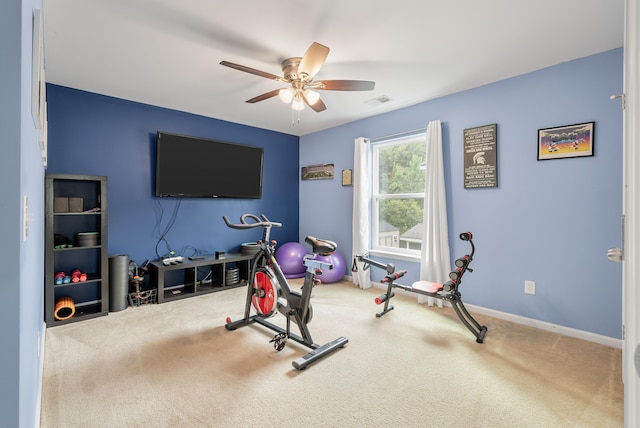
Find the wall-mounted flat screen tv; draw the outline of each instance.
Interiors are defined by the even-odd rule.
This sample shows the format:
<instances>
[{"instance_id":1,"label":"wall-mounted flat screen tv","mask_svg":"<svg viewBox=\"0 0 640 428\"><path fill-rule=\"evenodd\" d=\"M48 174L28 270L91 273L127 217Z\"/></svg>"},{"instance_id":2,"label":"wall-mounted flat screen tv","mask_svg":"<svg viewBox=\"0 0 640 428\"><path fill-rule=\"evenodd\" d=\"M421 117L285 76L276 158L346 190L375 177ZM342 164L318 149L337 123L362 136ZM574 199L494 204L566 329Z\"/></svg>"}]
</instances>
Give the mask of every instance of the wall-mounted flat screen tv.
<instances>
[{"instance_id":1,"label":"wall-mounted flat screen tv","mask_svg":"<svg viewBox=\"0 0 640 428\"><path fill-rule=\"evenodd\" d=\"M157 136L157 151L155 195L159 197L224 198L237 198L256 199L262 197L262 183L264 148L174 134L158 131Z\"/></svg>"}]
</instances>

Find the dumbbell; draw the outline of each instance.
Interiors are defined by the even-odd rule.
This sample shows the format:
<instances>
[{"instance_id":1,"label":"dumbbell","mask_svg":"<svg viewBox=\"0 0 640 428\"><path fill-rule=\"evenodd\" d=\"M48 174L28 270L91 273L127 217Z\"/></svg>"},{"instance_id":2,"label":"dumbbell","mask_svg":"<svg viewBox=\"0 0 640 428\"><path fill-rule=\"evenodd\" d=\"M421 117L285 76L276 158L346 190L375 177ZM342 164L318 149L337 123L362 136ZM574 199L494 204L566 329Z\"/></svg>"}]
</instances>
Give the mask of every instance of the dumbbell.
<instances>
[{"instance_id":1,"label":"dumbbell","mask_svg":"<svg viewBox=\"0 0 640 428\"><path fill-rule=\"evenodd\" d=\"M71 274L71 282L77 283L78 282L83 282L87 280L87 276L84 272L83 274L79 269L74 269Z\"/></svg>"},{"instance_id":2,"label":"dumbbell","mask_svg":"<svg viewBox=\"0 0 640 428\"><path fill-rule=\"evenodd\" d=\"M56 285L67 284L71 282L71 277L65 274L67 273L64 272L57 272L54 277Z\"/></svg>"}]
</instances>

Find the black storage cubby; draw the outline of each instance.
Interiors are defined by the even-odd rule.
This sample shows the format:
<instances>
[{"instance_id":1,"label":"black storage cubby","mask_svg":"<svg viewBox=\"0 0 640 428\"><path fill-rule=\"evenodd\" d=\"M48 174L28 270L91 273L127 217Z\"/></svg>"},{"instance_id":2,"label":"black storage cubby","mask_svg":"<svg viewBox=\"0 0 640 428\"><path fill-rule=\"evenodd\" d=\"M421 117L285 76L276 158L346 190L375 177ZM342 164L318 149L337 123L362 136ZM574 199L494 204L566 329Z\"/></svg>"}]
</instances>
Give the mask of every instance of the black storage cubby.
<instances>
[{"instance_id":1,"label":"black storage cubby","mask_svg":"<svg viewBox=\"0 0 640 428\"><path fill-rule=\"evenodd\" d=\"M107 315L109 310L107 238L107 178L103 176L96 176L65 174L46 174L45 179L45 274L44 282L45 292L45 321L48 327L100 316ZM76 282L56 284L56 273L63 272L69 276L75 268L86 275L86 279ZM63 306L64 310L57 308L58 303L67 305ZM80 233L80 246L77 240Z\"/></svg>"},{"instance_id":2,"label":"black storage cubby","mask_svg":"<svg viewBox=\"0 0 640 428\"><path fill-rule=\"evenodd\" d=\"M252 255L234 254L229 254L223 259L218 259L211 257L195 260L184 259L182 263L165 265L160 261L149 262L151 282L157 288L157 303L163 303L168 301L248 285L249 279ZM226 271L230 269L237 269L237 282L230 283L227 279Z\"/></svg>"}]
</instances>

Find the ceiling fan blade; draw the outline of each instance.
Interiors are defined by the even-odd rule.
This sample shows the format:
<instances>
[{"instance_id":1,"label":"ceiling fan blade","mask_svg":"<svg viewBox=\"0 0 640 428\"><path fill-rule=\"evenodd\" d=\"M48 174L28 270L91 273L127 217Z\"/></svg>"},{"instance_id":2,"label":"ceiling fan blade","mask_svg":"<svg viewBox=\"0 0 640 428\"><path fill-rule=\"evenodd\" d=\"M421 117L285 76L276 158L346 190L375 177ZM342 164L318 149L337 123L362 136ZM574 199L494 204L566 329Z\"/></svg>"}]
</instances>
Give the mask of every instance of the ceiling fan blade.
<instances>
[{"instance_id":1,"label":"ceiling fan blade","mask_svg":"<svg viewBox=\"0 0 640 428\"><path fill-rule=\"evenodd\" d=\"M302 95L304 100L307 105L314 110L314 111L319 112L326 110L326 106L323 101L319 99L313 104L310 103L307 98L303 93Z\"/></svg>"},{"instance_id":2,"label":"ceiling fan blade","mask_svg":"<svg viewBox=\"0 0 640 428\"><path fill-rule=\"evenodd\" d=\"M298 67L298 74L304 81L310 81L318 72L324 63L329 53L329 48L316 42L314 42L307 50L302 58Z\"/></svg>"},{"instance_id":3,"label":"ceiling fan blade","mask_svg":"<svg viewBox=\"0 0 640 428\"><path fill-rule=\"evenodd\" d=\"M220 65L226 66L234 69L242 71L262 77L274 80L281 80L281 77L273 74L252 68L245 66L233 63L226 61L220 61Z\"/></svg>"},{"instance_id":4,"label":"ceiling fan blade","mask_svg":"<svg viewBox=\"0 0 640 428\"><path fill-rule=\"evenodd\" d=\"M273 97L279 94L280 89L276 89L276 90L271 91L255 97L246 101L248 103L254 103L268 99Z\"/></svg>"},{"instance_id":5,"label":"ceiling fan blade","mask_svg":"<svg viewBox=\"0 0 640 428\"><path fill-rule=\"evenodd\" d=\"M354 91L360 91L373 90L375 86L375 82L369 81L347 80L324 80L322 81L314 82L316 85L312 85L315 89L322 90Z\"/></svg>"}]
</instances>

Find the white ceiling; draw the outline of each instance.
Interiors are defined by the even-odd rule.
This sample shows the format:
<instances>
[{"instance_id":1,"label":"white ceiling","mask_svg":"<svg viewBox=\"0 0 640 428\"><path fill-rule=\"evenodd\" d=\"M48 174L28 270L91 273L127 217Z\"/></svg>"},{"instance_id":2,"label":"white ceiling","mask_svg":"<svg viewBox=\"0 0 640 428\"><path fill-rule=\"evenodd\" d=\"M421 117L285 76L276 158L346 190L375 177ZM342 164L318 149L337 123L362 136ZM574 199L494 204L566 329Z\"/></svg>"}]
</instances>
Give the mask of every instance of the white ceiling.
<instances>
[{"instance_id":1,"label":"white ceiling","mask_svg":"<svg viewBox=\"0 0 640 428\"><path fill-rule=\"evenodd\" d=\"M303 135L575 59L623 46L624 0L394 0L179 0L44 0L46 82L295 135ZM314 80L333 79L375 80L375 90L359 92L321 91L327 110L317 113L307 107L294 125L291 109L276 97L253 104L244 101L283 86L281 83L219 65L222 59L281 76L280 62L287 57L302 56L314 40L332 49ZM366 101L387 96L391 101L373 106Z\"/></svg>"}]
</instances>

